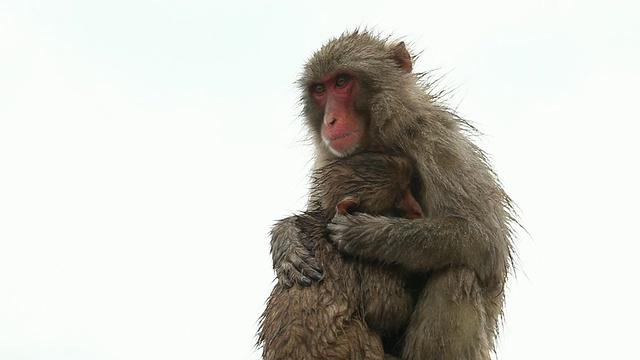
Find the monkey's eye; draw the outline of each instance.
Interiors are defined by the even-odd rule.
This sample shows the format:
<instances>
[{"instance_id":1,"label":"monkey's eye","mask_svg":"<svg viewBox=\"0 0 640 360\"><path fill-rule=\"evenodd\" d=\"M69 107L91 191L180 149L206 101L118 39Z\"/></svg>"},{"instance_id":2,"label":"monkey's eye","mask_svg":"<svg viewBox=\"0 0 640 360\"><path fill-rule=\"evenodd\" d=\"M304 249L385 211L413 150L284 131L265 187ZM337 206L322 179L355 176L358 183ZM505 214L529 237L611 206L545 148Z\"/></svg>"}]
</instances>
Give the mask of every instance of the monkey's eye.
<instances>
[{"instance_id":1,"label":"monkey's eye","mask_svg":"<svg viewBox=\"0 0 640 360\"><path fill-rule=\"evenodd\" d=\"M321 84L316 84L313 89L314 93L318 94L322 94L326 91L325 86Z\"/></svg>"},{"instance_id":2,"label":"monkey's eye","mask_svg":"<svg viewBox=\"0 0 640 360\"><path fill-rule=\"evenodd\" d=\"M341 74L336 76L336 87L341 87L345 85L346 85L349 80L349 75L345 74Z\"/></svg>"}]
</instances>

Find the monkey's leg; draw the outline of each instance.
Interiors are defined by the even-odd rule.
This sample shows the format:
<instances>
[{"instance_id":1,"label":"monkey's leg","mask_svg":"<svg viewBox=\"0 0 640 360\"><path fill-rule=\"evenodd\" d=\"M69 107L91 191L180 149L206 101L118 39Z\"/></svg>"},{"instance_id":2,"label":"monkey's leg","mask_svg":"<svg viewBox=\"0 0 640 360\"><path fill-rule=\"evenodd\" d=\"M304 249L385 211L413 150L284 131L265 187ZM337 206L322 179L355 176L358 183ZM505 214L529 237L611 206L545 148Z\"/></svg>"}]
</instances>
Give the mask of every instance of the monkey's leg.
<instances>
[{"instance_id":1,"label":"monkey's leg","mask_svg":"<svg viewBox=\"0 0 640 360\"><path fill-rule=\"evenodd\" d=\"M402 359L450 359L461 360L490 359L491 342L487 335L486 328L487 318L481 288L478 284L476 274L468 268L450 268L432 274L421 294L406 332L405 346Z\"/></svg>"}]
</instances>

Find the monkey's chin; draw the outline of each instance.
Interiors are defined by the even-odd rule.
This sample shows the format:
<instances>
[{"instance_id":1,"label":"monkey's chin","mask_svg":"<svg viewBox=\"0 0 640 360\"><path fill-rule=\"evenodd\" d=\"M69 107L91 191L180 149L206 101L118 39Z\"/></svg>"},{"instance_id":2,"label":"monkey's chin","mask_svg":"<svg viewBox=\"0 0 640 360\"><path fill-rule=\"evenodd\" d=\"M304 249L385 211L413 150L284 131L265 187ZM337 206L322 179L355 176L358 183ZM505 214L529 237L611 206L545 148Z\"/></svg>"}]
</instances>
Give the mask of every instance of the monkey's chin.
<instances>
[{"instance_id":1,"label":"monkey's chin","mask_svg":"<svg viewBox=\"0 0 640 360\"><path fill-rule=\"evenodd\" d=\"M352 133L340 138L332 139L328 139L323 136L323 142L329 151L333 154L338 157L346 157L355 153L356 153L359 147L358 141L358 137L356 133Z\"/></svg>"}]
</instances>

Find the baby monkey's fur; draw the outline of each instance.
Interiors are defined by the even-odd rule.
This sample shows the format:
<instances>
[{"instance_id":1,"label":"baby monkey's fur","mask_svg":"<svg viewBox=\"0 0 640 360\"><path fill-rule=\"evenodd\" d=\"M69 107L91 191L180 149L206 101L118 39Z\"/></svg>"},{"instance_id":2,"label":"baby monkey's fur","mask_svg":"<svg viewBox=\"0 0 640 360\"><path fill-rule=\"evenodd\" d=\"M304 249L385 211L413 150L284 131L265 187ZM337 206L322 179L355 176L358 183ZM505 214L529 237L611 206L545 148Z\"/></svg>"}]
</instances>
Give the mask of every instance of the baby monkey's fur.
<instances>
[{"instance_id":1,"label":"baby monkey's fur","mask_svg":"<svg viewBox=\"0 0 640 360\"><path fill-rule=\"evenodd\" d=\"M420 210L410 192L411 164L406 158L372 153L364 153L347 158L336 160L313 173L312 180L312 196L314 203L310 210L292 219L300 232L299 236L314 253L317 260L324 270L323 280L306 287L297 286L287 289L279 283L273 289L262 318L258 342L263 344L263 358L267 360L283 359L384 359L383 339L392 350L399 351L398 337L410 318L415 302L411 290L406 287L403 271L398 267L368 261L363 262L356 259L342 256L328 239L327 223L338 212L354 211L391 216L414 217L421 216Z\"/></svg>"}]
</instances>

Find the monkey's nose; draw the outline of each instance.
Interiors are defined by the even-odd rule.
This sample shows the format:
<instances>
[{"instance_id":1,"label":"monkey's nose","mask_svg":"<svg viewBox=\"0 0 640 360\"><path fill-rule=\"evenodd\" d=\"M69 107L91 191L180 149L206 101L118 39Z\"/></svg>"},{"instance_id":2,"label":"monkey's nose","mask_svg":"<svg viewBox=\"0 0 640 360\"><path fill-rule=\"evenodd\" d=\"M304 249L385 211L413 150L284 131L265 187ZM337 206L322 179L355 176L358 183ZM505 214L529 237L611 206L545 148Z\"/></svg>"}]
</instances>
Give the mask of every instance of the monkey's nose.
<instances>
[{"instance_id":1,"label":"monkey's nose","mask_svg":"<svg viewBox=\"0 0 640 360\"><path fill-rule=\"evenodd\" d=\"M333 126L337 121L337 119L335 117L331 116L326 116L325 115L324 120L325 125L329 126Z\"/></svg>"}]
</instances>

